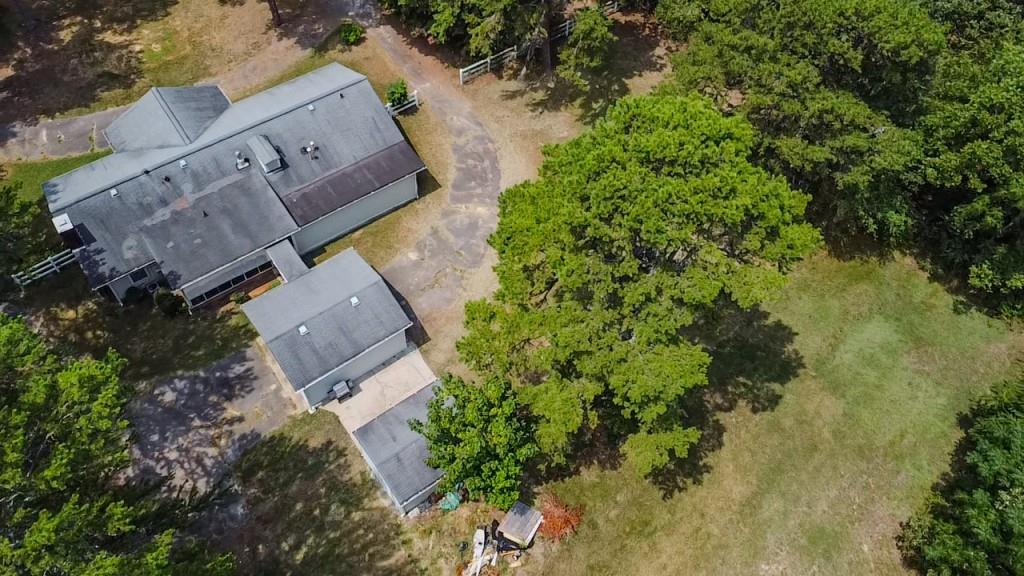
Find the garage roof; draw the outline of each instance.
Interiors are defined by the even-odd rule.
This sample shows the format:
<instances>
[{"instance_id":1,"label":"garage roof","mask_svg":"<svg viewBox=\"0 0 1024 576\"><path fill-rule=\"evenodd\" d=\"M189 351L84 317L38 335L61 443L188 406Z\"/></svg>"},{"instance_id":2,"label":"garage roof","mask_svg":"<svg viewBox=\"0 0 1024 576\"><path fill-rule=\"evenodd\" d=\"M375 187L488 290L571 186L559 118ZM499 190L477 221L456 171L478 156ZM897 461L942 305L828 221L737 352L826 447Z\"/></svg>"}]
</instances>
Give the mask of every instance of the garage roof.
<instances>
[{"instance_id":1,"label":"garage roof","mask_svg":"<svg viewBox=\"0 0 1024 576\"><path fill-rule=\"evenodd\" d=\"M261 336L295 389L301 390L328 372L347 363L363 352L411 326L411 322L383 280L352 248L314 267L304 274L244 304L242 308Z\"/></svg>"},{"instance_id":2,"label":"garage roof","mask_svg":"<svg viewBox=\"0 0 1024 576\"><path fill-rule=\"evenodd\" d=\"M443 475L441 471L432 468L425 463L429 455L425 438L409 428L409 420L426 421L429 401L434 397L435 382L409 397L358 429L353 434L359 447L374 473L396 505L405 513L413 509L431 492Z\"/></svg>"}]
</instances>

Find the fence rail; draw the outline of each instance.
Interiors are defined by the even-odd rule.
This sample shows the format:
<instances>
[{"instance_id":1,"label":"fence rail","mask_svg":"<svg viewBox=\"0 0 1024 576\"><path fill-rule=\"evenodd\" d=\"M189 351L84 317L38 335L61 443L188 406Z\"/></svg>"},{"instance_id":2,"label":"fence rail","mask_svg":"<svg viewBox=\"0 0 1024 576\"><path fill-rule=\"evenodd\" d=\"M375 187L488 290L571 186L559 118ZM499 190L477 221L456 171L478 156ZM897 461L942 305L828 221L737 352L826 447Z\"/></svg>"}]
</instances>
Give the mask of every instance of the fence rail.
<instances>
[{"instance_id":1,"label":"fence rail","mask_svg":"<svg viewBox=\"0 0 1024 576\"><path fill-rule=\"evenodd\" d=\"M74 254L70 249L49 257L26 270L12 275L15 282L22 288L36 281L52 274L58 273L64 268L76 261Z\"/></svg>"},{"instance_id":2,"label":"fence rail","mask_svg":"<svg viewBox=\"0 0 1024 576\"><path fill-rule=\"evenodd\" d=\"M386 108L392 117L394 117L407 110L414 107L418 108L420 105L420 100L418 94L418 90L414 90L408 97L405 102L395 105L389 103L385 105Z\"/></svg>"},{"instance_id":3,"label":"fence rail","mask_svg":"<svg viewBox=\"0 0 1024 576\"><path fill-rule=\"evenodd\" d=\"M506 66L513 60L526 51L528 43L521 46L511 46L459 70L460 85L464 85L473 79L497 68L499 69ZM575 27L576 22L575 18L571 18L553 27L550 39L555 40L567 37ZM609 15L618 12L621 8L620 2L613 0L602 4L601 9L604 14Z\"/></svg>"}]
</instances>

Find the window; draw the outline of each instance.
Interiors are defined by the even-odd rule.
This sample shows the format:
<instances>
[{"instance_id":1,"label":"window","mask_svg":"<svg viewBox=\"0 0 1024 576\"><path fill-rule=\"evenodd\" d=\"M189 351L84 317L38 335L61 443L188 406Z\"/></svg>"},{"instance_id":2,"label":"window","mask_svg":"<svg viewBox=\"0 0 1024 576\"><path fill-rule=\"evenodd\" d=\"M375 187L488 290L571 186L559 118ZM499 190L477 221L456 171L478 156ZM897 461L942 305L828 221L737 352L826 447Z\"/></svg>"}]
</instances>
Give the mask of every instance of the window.
<instances>
[{"instance_id":1,"label":"window","mask_svg":"<svg viewBox=\"0 0 1024 576\"><path fill-rule=\"evenodd\" d=\"M147 269L143 268L131 272L129 276L131 281L134 283L142 281L148 278L148 274Z\"/></svg>"}]
</instances>

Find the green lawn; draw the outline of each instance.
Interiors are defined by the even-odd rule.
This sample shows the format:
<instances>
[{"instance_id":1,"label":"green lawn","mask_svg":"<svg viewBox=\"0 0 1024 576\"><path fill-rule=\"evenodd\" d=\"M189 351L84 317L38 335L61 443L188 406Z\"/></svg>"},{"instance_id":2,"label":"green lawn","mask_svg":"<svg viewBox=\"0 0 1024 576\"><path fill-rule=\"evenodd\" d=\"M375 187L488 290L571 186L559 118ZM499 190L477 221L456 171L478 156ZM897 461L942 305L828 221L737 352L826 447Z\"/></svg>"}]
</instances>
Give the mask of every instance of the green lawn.
<instances>
[{"instance_id":1,"label":"green lawn","mask_svg":"<svg viewBox=\"0 0 1024 576\"><path fill-rule=\"evenodd\" d=\"M583 504L586 511L582 530L559 548L536 553L529 572L556 574L905 574L894 540L900 526L946 468L958 434L957 415L992 384L1018 370L1024 339L1001 323L962 309L907 258L881 264L871 261L840 262L821 255L798 268L781 299L768 307L771 315L752 315L726 349L718 352L708 397L714 407L705 434L711 449L700 464L681 467L681 476L662 478L660 487L618 471L591 469L549 487L569 502Z\"/></svg>"},{"instance_id":2,"label":"green lawn","mask_svg":"<svg viewBox=\"0 0 1024 576\"><path fill-rule=\"evenodd\" d=\"M18 195L25 199L32 200L42 197L42 186L44 182L109 154L110 150L100 150L80 155L35 161L15 162L3 164L3 169L0 175L0 185L11 184L18 186Z\"/></svg>"}]
</instances>

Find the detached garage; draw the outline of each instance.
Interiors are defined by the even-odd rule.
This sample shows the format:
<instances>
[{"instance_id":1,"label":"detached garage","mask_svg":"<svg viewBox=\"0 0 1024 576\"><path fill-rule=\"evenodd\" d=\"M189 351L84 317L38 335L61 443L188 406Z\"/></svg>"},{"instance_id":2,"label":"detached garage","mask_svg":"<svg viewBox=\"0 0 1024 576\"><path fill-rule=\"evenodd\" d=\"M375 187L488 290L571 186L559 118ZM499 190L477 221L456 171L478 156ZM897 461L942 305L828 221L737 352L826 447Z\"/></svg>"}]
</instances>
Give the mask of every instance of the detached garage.
<instances>
[{"instance_id":1,"label":"detached garage","mask_svg":"<svg viewBox=\"0 0 1024 576\"><path fill-rule=\"evenodd\" d=\"M283 275L284 284L243 305L242 309L257 330L283 374L300 398L300 403L311 410L331 400L347 396L350 382L358 379L407 349L406 332L413 324L381 277L353 249L349 249L311 269L293 263L299 259L289 244L283 243L280 250L291 255L273 253L275 262L289 260L289 273Z\"/></svg>"}]
</instances>

